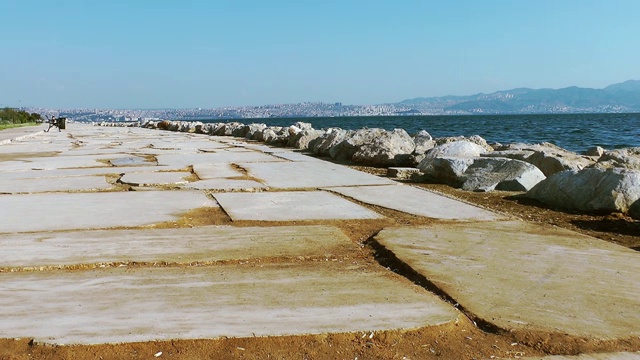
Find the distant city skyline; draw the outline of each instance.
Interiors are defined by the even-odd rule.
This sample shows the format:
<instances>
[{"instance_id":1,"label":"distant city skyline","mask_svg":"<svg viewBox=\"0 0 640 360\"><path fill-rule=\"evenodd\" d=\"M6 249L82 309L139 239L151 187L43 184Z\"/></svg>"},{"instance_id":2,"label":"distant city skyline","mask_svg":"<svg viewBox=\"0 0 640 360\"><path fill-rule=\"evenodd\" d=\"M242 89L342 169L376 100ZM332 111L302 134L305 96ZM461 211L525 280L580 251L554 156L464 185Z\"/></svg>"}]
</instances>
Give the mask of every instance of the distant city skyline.
<instances>
[{"instance_id":1,"label":"distant city skyline","mask_svg":"<svg viewBox=\"0 0 640 360\"><path fill-rule=\"evenodd\" d=\"M466 0L446 2L408 1L334 1L312 2L286 1L189 1L151 0L99 2L72 0L59 3L43 0L0 0L0 98L0 106L59 108L146 109L171 108L212 108L312 102L355 104L381 104L419 97L488 93L520 87L556 89L571 86L598 88L640 77L637 63L640 53L638 44L640 3L634 0L542 0L533 2L498 0L481 2Z\"/></svg>"}]
</instances>

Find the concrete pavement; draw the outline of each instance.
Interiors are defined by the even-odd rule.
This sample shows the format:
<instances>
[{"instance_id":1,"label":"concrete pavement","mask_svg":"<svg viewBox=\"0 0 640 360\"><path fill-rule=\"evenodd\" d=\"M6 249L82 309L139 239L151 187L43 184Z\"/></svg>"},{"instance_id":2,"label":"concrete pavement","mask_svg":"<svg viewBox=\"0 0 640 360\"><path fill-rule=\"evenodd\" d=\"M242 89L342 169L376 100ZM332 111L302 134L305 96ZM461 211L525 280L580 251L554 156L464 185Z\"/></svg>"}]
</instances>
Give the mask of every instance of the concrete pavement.
<instances>
[{"instance_id":1,"label":"concrete pavement","mask_svg":"<svg viewBox=\"0 0 640 360\"><path fill-rule=\"evenodd\" d=\"M454 306L376 263L358 238L349 238L348 229L387 227L373 238L475 316L506 330L530 329L547 333L599 339L619 339L640 335L640 282L637 252L564 230L544 229L414 187L293 152L235 139L133 128L101 127L71 123L64 132L20 134L0 146L0 338L29 337L56 344L120 342L264 335L307 334L417 328L455 322L461 314ZM429 220L429 226L388 227L393 222L378 209L386 208ZM195 216L208 225L191 225Z\"/></svg>"}]
</instances>

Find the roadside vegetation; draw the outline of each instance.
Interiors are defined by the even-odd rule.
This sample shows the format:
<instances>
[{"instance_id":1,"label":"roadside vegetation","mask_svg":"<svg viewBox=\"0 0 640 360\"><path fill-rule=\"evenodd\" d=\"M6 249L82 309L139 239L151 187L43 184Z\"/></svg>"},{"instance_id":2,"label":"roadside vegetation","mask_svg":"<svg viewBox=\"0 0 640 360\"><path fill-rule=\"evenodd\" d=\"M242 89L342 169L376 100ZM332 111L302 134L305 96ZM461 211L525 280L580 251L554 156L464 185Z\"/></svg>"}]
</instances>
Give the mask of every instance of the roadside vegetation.
<instances>
[{"instance_id":1,"label":"roadside vegetation","mask_svg":"<svg viewBox=\"0 0 640 360\"><path fill-rule=\"evenodd\" d=\"M6 108L0 109L0 130L16 127L34 125L42 122L42 118L40 114L34 113L29 113L25 111L13 109L8 107Z\"/></svg>"}]
</instances>

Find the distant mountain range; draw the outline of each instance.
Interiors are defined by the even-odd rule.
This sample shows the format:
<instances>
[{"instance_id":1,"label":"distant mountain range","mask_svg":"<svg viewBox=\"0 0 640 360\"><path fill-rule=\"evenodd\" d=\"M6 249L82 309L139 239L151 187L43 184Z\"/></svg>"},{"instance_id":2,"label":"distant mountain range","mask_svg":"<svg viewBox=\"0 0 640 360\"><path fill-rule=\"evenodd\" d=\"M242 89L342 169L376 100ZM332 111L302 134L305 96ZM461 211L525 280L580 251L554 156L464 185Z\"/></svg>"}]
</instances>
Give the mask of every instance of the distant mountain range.
<instances>
[{"instance_id":1,"label":"distant mountain range","mask_svg":"<svg viewBox=\"0 0 640 360\"><path fill-rule=\"evenodd\" d=\"M535 89L521 88L491 93L466 96L451 96L410 99L395 103L371 105L348 105L339 103L306 102L302 103L220 108L123 110L95 109L63 109L57 110L37 108L20 108L27 111L48 115L65 116L77 121L140 121L146 119L168 119L183 120L273 118L366 116L495 114L538 114L561 113L613 113L640 112L640 80L630 80L622 83L611 85L603 89L571 87L560 89Z\"/></svg>"},{"instance_id":2,"label":"distant mountain range","mask_svg":"<svg viewBox=\"0 0 640 360\"><path fill-rule=\"evenodd\" d=\"M640 111L640 80L630 80L625 82L608 86L603 89L580 88L575 86L559 89L538 89L520 88L486 94L482 93L468 96L451 96L409 99L397 103L389 104L399 108L403 108L405 113L463 114L480 114L547 113L587 113L636 112Z\"/></svg>"}]
</instances>

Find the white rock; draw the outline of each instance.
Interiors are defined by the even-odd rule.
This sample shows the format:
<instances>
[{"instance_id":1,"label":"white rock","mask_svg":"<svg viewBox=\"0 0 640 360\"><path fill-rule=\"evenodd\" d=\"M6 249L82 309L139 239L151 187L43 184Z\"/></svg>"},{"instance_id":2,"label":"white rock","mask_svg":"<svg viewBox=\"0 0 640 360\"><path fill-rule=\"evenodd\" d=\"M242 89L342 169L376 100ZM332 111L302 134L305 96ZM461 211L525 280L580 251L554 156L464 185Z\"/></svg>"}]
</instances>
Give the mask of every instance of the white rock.
<instances>
[{"instance_id":1,"label":"white rock","mask_svg":"<svg viewBox=\"0 0 640 360\"><path fill-rule=\"evenodd\" d=\"M603 168L609 168L616 167L630 169L640 170L640 147L634 147L630 148L626 148L606 151L598 160L597 164L593 165L596 167Z\"/></svg>"},{"instance_id":2,"label":"white rock","mask_svg":"<svg viewBox=\"0 0 640 360\"><path fill-rule=\"evenodd\" d=\"M413 140L403 129L395 129L392 131L383 131L377 136L359 147L352 157L353 162L376 166L393 166L398 164L396 157L399 155L409 155L414 151L415 147Z\"/></svg>"},{"instance_id":3,"label":"white rock","mask_svg":"<svg viewBox=\"0 0 640 360\"><path fill-rule=\"evenodd\" d=\"M527 193L527 197L535 199L552 206L571 210L584 211L598 211L613 212L617 211L636 214L637 203L640 198L640 171L617 168L609 169L589 168L578 171L574 170L565 171L554 174L538 184Z\"/></svg>"}]
</instances>

